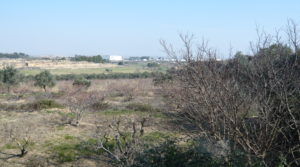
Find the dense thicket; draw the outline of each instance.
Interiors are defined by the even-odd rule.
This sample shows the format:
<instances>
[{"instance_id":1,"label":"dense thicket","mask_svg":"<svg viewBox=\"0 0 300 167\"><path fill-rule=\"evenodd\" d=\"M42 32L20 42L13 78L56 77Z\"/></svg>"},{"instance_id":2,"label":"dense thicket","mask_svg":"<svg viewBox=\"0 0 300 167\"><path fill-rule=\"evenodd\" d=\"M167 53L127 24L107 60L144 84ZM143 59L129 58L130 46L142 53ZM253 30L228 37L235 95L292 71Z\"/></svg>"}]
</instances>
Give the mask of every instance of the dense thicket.
<instances>
[{"instance_id":1,"label":"dense thicket","mask_svg":"<svg viewBox=\"0 0 300 167\"><path fill-rule=\"evenodd\" d=\"M300 59L297 45L288 45L291 43L274 40L268 36L259 38L265 41L257 44L253 55L244 55L239 51L234 58L223 61L218 61L215 50L208 48L205 42L198 46L196 52L193 51L192 44L192 38L188 36L181 36L185 46L184 51L181 56L185 58L186 62L178 62L177 70L173 71L166 76L156 79L157 83L164 81L163 87L169 99L170 106L175 110L179 112L179 119L184 122L184 126L188 131L199 135L205 138L212 143L223 141L230 149L228 156L235 154L236 152L244 153L247 158L246 164L251 166L256 165L259 160L260 165L269 166L285 165L294 166L300 166L300 107ZM162 42L169 56L178 57L175 51L164 42Z\"/></svg>"}]
</instances>

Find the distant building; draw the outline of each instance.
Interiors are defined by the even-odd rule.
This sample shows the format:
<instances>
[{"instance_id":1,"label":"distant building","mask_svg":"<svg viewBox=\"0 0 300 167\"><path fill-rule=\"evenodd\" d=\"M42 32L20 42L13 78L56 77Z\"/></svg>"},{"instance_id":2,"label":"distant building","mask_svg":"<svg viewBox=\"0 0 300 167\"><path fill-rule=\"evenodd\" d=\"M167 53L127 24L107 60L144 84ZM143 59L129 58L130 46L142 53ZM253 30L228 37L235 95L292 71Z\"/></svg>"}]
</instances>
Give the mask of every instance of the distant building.
<instances>
[{"instance_id":1,"label":"distant building","mask_svg":"<svg viewBox=\"0 0 300 167\"><path fill-rule=\"evenodd\" d=\"M109 61L114 62L116 62L123 61L123 57L118 55L110 55L109 57Z\"/></svg>"}]
</instances>

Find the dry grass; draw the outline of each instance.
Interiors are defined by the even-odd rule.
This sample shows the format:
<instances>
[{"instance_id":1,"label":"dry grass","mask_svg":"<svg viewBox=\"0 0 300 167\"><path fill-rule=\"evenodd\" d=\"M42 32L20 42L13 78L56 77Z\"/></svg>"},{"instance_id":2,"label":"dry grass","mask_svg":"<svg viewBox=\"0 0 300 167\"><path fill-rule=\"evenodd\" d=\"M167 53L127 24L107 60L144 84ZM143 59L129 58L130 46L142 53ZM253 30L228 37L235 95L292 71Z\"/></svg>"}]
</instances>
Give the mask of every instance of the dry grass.
<instances>
[{"instance_id":1,"label":"dry grass","mask_svg":"<svg viewBox=\"0 0 300 167\"><path fill-rule=\"evenodd\" d=\"M81 61L83 62L78 62L66 60L34 60L14 59L1 59L0 62L0 68L2 68L6 65L11 65L17 68L32 68L51 69L76 69L81 68L79 69L92 68L112 68L118 66L114 64L101 64L97 63L87 62Z\"/></svg>"},{"instance_id":2,"label":"dry grass","mask_svg":"<svg viewBox=\"0 0 300 167\"><path fill-rule=\"evenodd\" d=\"M106 161L95 159L90 159L77 156L79 150L76 150L76 156L73 155L75 146L82 141L86 141L94 137L96 129L96 125L103 127L103 130L107 130L110 124L116 119L127 120L139 119L144 116L148 119L148 123L145 129L146 133L165 130L163 126L165 118L158 113L153 113L149 111L141 111L131 110L126 107L130 104L146 104L154 108L158 108L164 106L162 98L157 89L153 84L151 79L120 79L118 80L93 80L91 87L86 91L99 95L105 103L109 104L109 108L104 110L90 110L84 113L83 118L78 127L66 124L62 124L64 118L71 116L68 108L59 109L53 108L30 112L10 111L0 111L0 166L6 166L10 167L21 166L77 166L109 166ZM66 98L66 92L73 90L72 81L59 81L55 87L48 90L51 92L45 93L40 89L33 86L33 83L22 84L13 90L13 93L9 95L3 93L0 99L0 104L8 104L12 105L23 104L25 105L32 102L43 99L52 99L59 103L64 104ZM8 132L6 131L7 127L13 127L20 136L26 134L32 142L27 155L21 159L15 157L6 159L8 154L16 154L18 151L9 140ZM64 157L59 157L58 153L65 153L69 149L70 155L68 154ZM59 158L61 159L67 162L59 162Z\"/></svg>"}]
</instances>

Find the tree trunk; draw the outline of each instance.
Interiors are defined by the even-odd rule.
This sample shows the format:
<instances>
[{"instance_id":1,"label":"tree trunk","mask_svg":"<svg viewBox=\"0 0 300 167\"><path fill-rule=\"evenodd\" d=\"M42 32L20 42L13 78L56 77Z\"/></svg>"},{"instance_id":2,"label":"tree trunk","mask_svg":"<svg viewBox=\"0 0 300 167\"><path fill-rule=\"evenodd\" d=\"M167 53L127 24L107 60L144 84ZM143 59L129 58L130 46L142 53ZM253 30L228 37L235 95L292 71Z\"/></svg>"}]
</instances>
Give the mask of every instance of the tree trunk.
<instances>
[{"instance_id":1,"label":"tree trunk","mask_svg":"<svg viewBox=\"0 0 300 167\"><path fill-rule=\"evenodd\" d=\"M10 94L10 86L8 86L7 89L7 93Z\"/></svg>"},{"instance_id":2,"label":"tree trunk","mask_svg":"<svg viewBox=\"0 0 300 167\"><path fill-rule=\"evenodd\" d=\"M24 148L22 148L21 151L21 153L17 156L21 157L25 156L27 154L27 150Z\"/></svg>"}]
</instances>

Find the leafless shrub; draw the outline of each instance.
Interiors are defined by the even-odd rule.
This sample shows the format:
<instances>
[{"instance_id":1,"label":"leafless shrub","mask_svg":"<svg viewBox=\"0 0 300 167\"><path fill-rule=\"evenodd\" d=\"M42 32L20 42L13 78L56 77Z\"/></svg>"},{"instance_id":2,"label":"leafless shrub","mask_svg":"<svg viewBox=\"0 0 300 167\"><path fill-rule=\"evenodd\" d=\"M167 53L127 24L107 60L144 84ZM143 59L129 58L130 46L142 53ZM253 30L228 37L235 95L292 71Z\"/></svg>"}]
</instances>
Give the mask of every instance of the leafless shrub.
<instances>
[{"instance_id":1,"label":"leafless shrub","mask_svg":"<svg viewBox=\"0 0 300 167\"><path fill-rule=\"evenodd\" d=\"M194 132L207 137L212 143L221 140L231 143L231 151L235 151L237 148L249 153L249 164L253 164L253 157L260 159L267 166L272 166L276 164L280 155L284 155L289 165L296 166L300 164L300 134L299 121L300 117L299 110L299 82L300 77L299 68L299 63L297 56L296 51L292 52L285 43L278 43L272 35L262 34L259 38L258 44L254 45L257 49L251 57L244 56L225 61L217 61L217 56L215 50L209 48L206 42L204 41L194 49L192 45L193 36L180 36L184 46L179 55L172 46L163 41L161 42L168 55L177 59L177 69L173 76L175 78L164 87L167 93L170 98L170 102L175 110L179 111L181 118L192 126L188 130L194 129ZM293 37L292 42L297 50L297 35L294 23L289 28L288 38ZM178 57L182 57L187 61L183 62L179 61Z\"/></svg>"},{"instance_id":2,"label":"leafless shrub","mask_svg":"<svg viewBox=\"0 0 300 167\"><path fill-rule=\"evenodd\" d=\"M79 126L80 122L82 119L85 112L89 111L90 107L94 104L99 100L100 100L99 95L97 92L93 92L79 91L77 89L73 92L68 93L66 98L65 99L66 106L67 106L71 113L71 115L65 114L65 117L68 117L67 122L68 123L75 126Z\"/></svg>"},{"instance_id":3,"label":"leafless shrub","mask_svg":"<svg viewBox=\"0 0 300 167\"><path fill-rule=\"evenodd\" d=\"M135 159L137 154L142 151L142 142L141 138L144 134L144 129L146 121L146 118L142 118L141 120L137 121L133 120L128 124L122 125L122 121L120 119L109 125L110 132L105 131L102 126L97 126L97 132L96 132L98 140L96 147L97 150L102 150L107 153L108 157L116 161L121 166L129 166L133 165ZM110 142L114 146L112 147L106 144ZM115 136L112 138L109 136Z\"/></svg>"},{"instance_id":4,"label":"leafless shrub","mask_svg":"<svg viewBox=\"0 0 300 167\"><path fill-rule=\"evenodd\" d=\"M131 101L133 99L136 87L135 88L134 84L127 82L123 82L119 83L112 83L109 87L109 89L112 95L125 97L124 100L125 101Z\"/></svg>"},{"instance_id":5,"label":"leafless shrub","mask_svg":"<svg viewBox=\"0 0 300 167\"><path fill-rule=\"evenodd\" d=\"M9 155L10 156L5 158L8 159L14 157L24 157L28 152L28 147L33 143L29 135L29 133L31 130L31 128L29 127L20 127L8 124L3 124L3 132L2 132L6 139L5 140L6 145L8 145L20 151L16 154L1 153L5 155Z\"/></svg>"}]
</instances>

